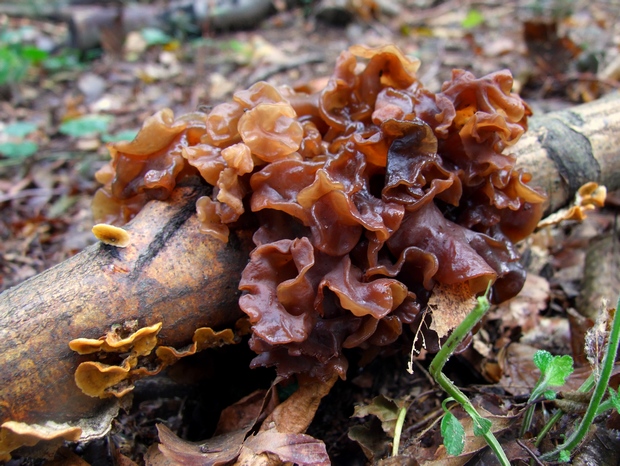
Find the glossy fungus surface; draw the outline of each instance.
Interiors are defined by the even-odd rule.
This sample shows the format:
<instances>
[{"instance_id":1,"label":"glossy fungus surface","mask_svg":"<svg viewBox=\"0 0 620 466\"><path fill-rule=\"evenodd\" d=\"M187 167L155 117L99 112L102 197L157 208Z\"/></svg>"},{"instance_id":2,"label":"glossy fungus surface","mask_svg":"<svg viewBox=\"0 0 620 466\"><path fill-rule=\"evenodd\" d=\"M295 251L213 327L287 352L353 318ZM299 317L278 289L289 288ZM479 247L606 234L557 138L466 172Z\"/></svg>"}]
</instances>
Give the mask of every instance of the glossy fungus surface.
<instances>
[{"instance_id":1,"label":"glossy fungus surface","mask_svg":"<svg viewBox=\"0 0 620 466\"><path fill-rule=\"evenodd\" d=\"M252 324L251 348L257 353L253 366L275 366L281 376L303 372L326 379L336 374L344 378L348 364L342 348L388 346L407 335L410 343L418 334L431 352L438 343L437 327L444 336L453 324L433 325L432 317L449 310L427 305L435 290L464 297L463 302L482 292L492 280L492 298L496 303L513 297L521 288L526 277L514 244L531 234L542 214L544 194L529 186L530 175L518 170L509 149L527 129L528 106L512 91L512 76L504 70L479 78L457 69L437 94L426 90L415 74L419 64L392 46L371 49L356 45L341 54L330 81L318 95L309 95L261 82L235 94L233 100L216 106L207 114L195 113L174 119L167 109L148 120L134 142L111 144L112 162L97 175L104 186L95 196L94 207L97 221L123 223L130 219L150 199L165 199L183 176L200 175L214 190L196 203L202 231L224 242L242 216L254 216L258 226L253 238L256 245L240 281L240 305Z\"/></svg>"}]
</instances>

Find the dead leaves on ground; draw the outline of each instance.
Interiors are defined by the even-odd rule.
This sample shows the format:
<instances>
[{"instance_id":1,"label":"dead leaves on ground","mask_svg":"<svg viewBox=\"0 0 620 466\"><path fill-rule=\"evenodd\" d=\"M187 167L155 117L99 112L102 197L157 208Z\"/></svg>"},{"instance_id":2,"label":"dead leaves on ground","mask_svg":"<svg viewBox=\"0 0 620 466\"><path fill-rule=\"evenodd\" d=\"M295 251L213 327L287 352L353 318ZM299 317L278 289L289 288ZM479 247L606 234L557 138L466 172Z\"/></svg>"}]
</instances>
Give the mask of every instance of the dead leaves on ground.
<instances>
[{"instance_id":1,"label":"dead leaves on ground","mask_svg":"<svg viewBox=\"0 0 620 466\"><path fill-rule=\"evenodd\" d=\"M336 377L326 382L300 377L298 387L285 401L279 402L278 391L280 380L276 380L269 390L255 392L239 401L223 411L214 437L203 442L193 443L181 439L163 424L158 425L160 443L158 452L152 447L145 459L147 466L187 465L214 466L228 464L234 461L236 466L275 466L289 462L304 466L325 466L331 464L324 443L304 433L312 420L322 398L328 393L335 382Z\"/></svg>"},{"instance_id":2,"label":"dead leaves on ground","mask_svg":"<svg viewBox=\"0 0 620 466\"><path fill-rule=\"evenodd\" d=\"M354 417L367 418L363 424L351 428L348 435L361 446L369 461L374 464L406 464L413 459L419 464L439 466L460 466L465 464L488 446L484 438L474 434L473 421L460 406L456 405L450 411L459 419L465 430L465 444L462 454L453 457L447 453L437 428L443 412L439 407L434 413L430 413L428 426L415 432L414 437L410 438L399 456L391 458L393 463L378 460L385 457L391 446L395 423L398 412L402 407L410 407L413 403L407 399L393 399L380 395L367 404L356 407ZM492 422L492 432L498 435L514 427L519 419L519 410L506 404L501 397L491 394L477 394L473 401L479 413ZM527 458L528 453L523 448L513 445L514 441L508 441L503 444L511 460Z\"/></svg>"}]
</instances>

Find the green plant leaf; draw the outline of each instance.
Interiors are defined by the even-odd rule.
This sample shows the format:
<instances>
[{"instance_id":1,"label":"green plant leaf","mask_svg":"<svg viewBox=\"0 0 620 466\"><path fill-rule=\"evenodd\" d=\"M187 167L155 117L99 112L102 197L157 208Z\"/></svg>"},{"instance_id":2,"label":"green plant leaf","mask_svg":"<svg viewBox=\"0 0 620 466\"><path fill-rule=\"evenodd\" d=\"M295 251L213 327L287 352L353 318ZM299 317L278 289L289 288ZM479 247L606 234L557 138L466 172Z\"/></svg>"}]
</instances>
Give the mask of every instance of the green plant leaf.
<instances>
[{"instance_id":1,"label":"green plant leaf","mask_svg":"<svg viewBox=\"0 0 620 466\"><path fill-rule=\"evenodd\" d=\"M19 142L10 142L0 143L0 153L9 158L17 159L26 158L36 153L38 149L38 145L34 142L30 141L23 141Z\"/></svg>"},{"instance_id":2,"label":"green plant leaf","mask_svg":"<svg viewBox=\"0 0 620 466\"><path fill-rule=\"evenodd\" d=\"M559 461L562 463L566 463L570 462L571 458L571 453L567 450L562 450L559 455Z\"/></svg>"},{"instance_id":3,"label":"green plant leaf","mask_svg":"<svg viewBox=\"0 0 620 466\"><path fill-rule=\"evenodd\" d=\"M139 129L130 129L124 130L118 132L114 134L102 134L102 141L106 143L111 142L127 141L131 141L135 138L138 133Z\"/></svg>"},{"instance_id":4,"label":"green plant leaf","mask_svg":"<svg viewBox=\"0 0 620 466\"><path fill-rule=\"evenodd\" d=\"M18 49L18 53L25 59L35 63L39 63L48 57L49 53L37 47L31 46L23 46Z\"/></svg>"},{"instance_id":5,"label":"green plant leaf","mask_svg":"<svg viewBox=\"0 0 620 466\"><path fill-rule=\"evenodd\" d=\"M538 367L542 374L544 374L547 368L553 359L553 355L549 352L545 350L538 350L535 354L533 358L534 363Z\"/></svg>"},{"instance_id":6,"label":"green plant leaf","mask_svg":"<svg viewBox=\"0 0 620 466\"><path fill-rule=\"evenodd\" d=\"M5 135L21 139L33 132L37 129L37 124L32 122L20 121L21 122L16 122L6 125L3 131Z\"/></svg>"},{"instance_id":7,"label":"green plant leaf","mask_svg":"<svg viewBox=\"0 0 620 466\"><path fill-rule=\"evenodd\" d=\"M466 29L471 29L476 27L483 23L485 18L481 12L475 8L471 8L468 12L466 18L461 22L461 26Z\"/></svg>"},{"instance_id":8,"label":"green plant leaf","mask_svg":"<svg viewBox=\"0 0 620 466\"><path fill-rule=\"evenodd\" d=\"M59 131L63 134L74 137L82 137L95 135L99 133L106 133L109 124L112 119L112 117L108 115L88 115L67 121L61 124Z\"/></svg>"},{"instance_id":9,"label":"green plant leaf","mask_svg":"<svg viewBox=\"0 0 620 466\"><path fill-rule=\"evenodd\" d=\"M156 28L145 28L141 30L141 34L148 46L157 45L165 45L172 42L173 38L160 29Z\"/></svg>"},{"instance_id":10,"label":"green plant leaf","mask_svg":"<svg viewBox=\"0 0 620 466\"><path fill-rule=\"evenodd\" d=\"M609 398L612 404L616 410L620 413L620 397L618 393L613 388L609 387Z\"/></svg>"},{"instance_id":11,"label":"green plant leaf","mask_svg":"<svg viewBox=\"0 0 620 466\"><path fill-rule=\"evenodd\" d=\"M544 398L548 400L552 400L556 399L557 395L556 394L553 390L546 390L543 394Z\"/></svg>"},{"instance_id":12,"label":"green plant leaf","mask_svg":"<svg viewBox=\"0 0 620 466\"><path fill-rule=\"evenodd\" d=\"M21 56L12 48L5 46L0 46L0 85L10 83L16 83L23 79L26 75L28 70L32 63Z\"/></svg>"},{"instance_id":13,"label":"green plant leaf","mask_svg":"<svg viewBox=\"0 0 620 466\"><path fill-rule=\"evenodd\" d=\"M544 388L551 386L561 386L565 384L567 379L573 371L573 361L572 357L567 355L559 356L554 356L546 350L538 350L533 357L535 365L541 370L541 377L544 381Z\"/></svg>"},{"instance_id":14,"label":"green plant leaf","mask_svg":"<svg viewBox=\"0 0 620 466\"><path fill-rule=\"evenodd\" d=\"M462 453L465 443L465 431L459 420L451 412L446 411L441 422L441 432L446 450L451 456L457 456Z\"/></svg>"},{"instance_id":15,"label":"green plant leaf","mask_svg":"<svg viewBox=\"0 0 620 466\"><path fill-rule=\"evenodd\" d=\"M48 56L41 64L43 68L49 71L57 71L65 69L68 70L80 70L85 66L80 62L79 53L77 50L70 49L66 49L52 56Z\"/></svg>"},{"instance_id":16,"label":"green plant leaf","mask_svg":"<svg viewBox=\"0 0 620 466\"><path fill-rule=\"evenodd\" d=\"M492 422L488 419L484 418L478 415L477 418L473 418L473 430L475 436L484 436L490 431L492 426Z\"/></svg>"}]
</instances>

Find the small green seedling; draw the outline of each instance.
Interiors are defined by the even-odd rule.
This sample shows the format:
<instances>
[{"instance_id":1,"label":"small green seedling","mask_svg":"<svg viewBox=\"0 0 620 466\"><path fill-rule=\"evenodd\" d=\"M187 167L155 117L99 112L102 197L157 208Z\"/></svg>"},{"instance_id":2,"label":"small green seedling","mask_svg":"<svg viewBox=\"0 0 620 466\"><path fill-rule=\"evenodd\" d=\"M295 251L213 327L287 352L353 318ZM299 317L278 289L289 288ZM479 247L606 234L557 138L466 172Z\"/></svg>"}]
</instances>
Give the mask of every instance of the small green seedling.
<instances>
[{"instance_id":1,"label":"small green seedling","mask_svg":"<svg viewBox=\"0 0 620 466\"><path fill-rule=\"evenodd\" d=\"M429 372L435 380L454 400L458 402L472 419L473 423L474 434L484 438L498 459L502 466L509 466L510 462L491 430L492 422L482 417L475 409L468 398L442 371L445 364L454 351L486 313L490 307L488 296L491 284L490 282L484 295L477 298L477 304L471 312L461 323L458 327L454 329L443 346L434 358L429 367ZM442 427L442 433L444 437L444 446L447 436ZM452 427L453 421L447 421L448 425Z\"/></svg>"},{"instance_id":2,"label":"small green seedling","mask_svg":"<svg viewBox=\"0 0 620 466\"><path fill-rule=\"evenodd\" d=\"M0 142L0 154L8 159L21 160L31 156L37 152L39 147L36 142L24 139L37 130L37 124L32 122L21 121L9 124L5 126L2 132L7 140Z\"/></svg>"},{"instance_id":3,"label":"small green seedling","mask_svg":"<svg viewBox=\"0 0 620 466\"><path fill-rule=\"evenodd\" d=\"M602 403L598 411L605 412L600 410L600 408L606 407L603 405L609 404L611 409L611 407L615 408L620 414L620 394L610 387L608 390L609 392L609 396L608 400L604 403Z\"/></svg>"},{"instance_id":4,"label":"small green seedling","mask_svg":"<svg viewBox=\"0 0 620 466\"><path fill-rule=\"evenodd\" d=\"M610 330L604 358L598 376L588 407L578 427L568 436L564 442L553 450L542 455L539 459L548 461L557 457L560 461L566 462L570 460L572 452L577 448L588 433L596 416L601 412L601 408L609 409L620 404L616 391L610 391L610 397L603 403L601 403L605 395L609 389L608 385L614 366L620 340L620 313L617 311L620 306L620 297L615 310L609 310L610 314L613 313L613 321ZM591 377L582 386L578 391L585 391L585 387L591 385L595 378Z\"/></svg>"},{"instance_id":5,"label":"small green seedling","mask_svg":"<svg viewBox=\"0 0 620 466\"><path fill-rule=\"evenodd\" d=\"M456 401L452 398L446 398L442 403L442 407L444 411L444 415L441 422L441 432L446 450L451 456L457 456L461 454L464 448L465 442L465 431L462 425L455 415L450 412L447 407L447 402Z\"/></svg>"},{"instance_id":6,"label":"small green seedling","mask_svg":"<svg viewBox=\"0 0 620 466\"><path fill-rule=\"evenodd\" d=\"M535 353L533 360L535 364L541 372L541 376L534 387L528 400L529 405L525 413L520 434L522 437L530 429L535 408L535 401L542 397L549 400L555 398L556 394L550 387L562 387L574 370L572 357L567 355L554 356L546 350L540 350Z\"/></svg>"},{"instance_id":7,"label":"small green seedling","mask_svg":"<svg viewBox=\"0 0 620 466\"><path fill-rule=\"evenodd\" d=\"M99 134L107 132L108 126L113 117L109 115L103 115L93 114L91 115L86 115L63 122L59 128L60 133L76 138L93 136Z\"/></svg>"},{"instance_id":8,"label":"small green seedling","mask_svg":"<svg viewBox=\"0 0 620 466\"><path fill-rule=\"evenodd\" d=\"M461 21L461 26L466 29L472 29L476 27L481 25L485 20L484 15L478 9L472 8L469 9L465 18Z\"/></svg>"}]
</instances>

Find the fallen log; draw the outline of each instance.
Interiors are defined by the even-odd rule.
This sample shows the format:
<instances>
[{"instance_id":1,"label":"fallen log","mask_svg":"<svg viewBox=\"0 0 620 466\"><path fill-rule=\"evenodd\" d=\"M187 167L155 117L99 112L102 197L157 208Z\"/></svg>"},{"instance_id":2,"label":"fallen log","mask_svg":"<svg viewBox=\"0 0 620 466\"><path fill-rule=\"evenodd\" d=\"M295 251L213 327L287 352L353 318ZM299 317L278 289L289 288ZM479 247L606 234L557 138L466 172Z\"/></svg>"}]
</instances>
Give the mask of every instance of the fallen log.
<instances>
[{"instance_id":1,"label":"fallen log","mask_svg":"<svg viewBox=\"0 0 620 466\"><path fill-rule=\"evenodd\" d=\"M206 29L217 31L244 28L252 28L274 11L271 0L242 0L220 2L216 5L207 0L180 0L168 2L164 4L137 2L110 1L102 2L83 0L60 0L53 2L42 2L37 0L26 4L14 2L0 2L0 14L14 16L56 20L66 22L69 30L68 45L82 51L101 46L107 36L110 41L113 34L115 41L121 41L118 47L122 47L122 40L126 34L146 28L157 28L172 33L196 33Z\"/></svg>"},{"instance_id":2,"label":"fallen log","mask_svg":"<svg viewBox=\"0 0 620 466\"><path fill-rule=\"evenodd\" d=\"M104 433L116 412L115 400L87 397L74 383L75 368L85 359L69 349L68 342L81 337L97 338L106 333L111 325L137 320L140 328L162 322L162 330L158 337L162 344L177 347L189 344L197 327L221 328L231 325L239 316L237 285L252 246L250 232L234 230L227 245L200 233L195 212L195 201L207 187L195 185L179 187L167 202L151 201L126 228L132 237L130 245L123 249L101 243L92 246L70 259L0 295L0 424L0 458L8 458L9 451L23 444L33 444L41 438L87 439ZM531 129L512 150L519 156L519 166L533 173L533 185L545 188L550 194L547 211L553 211L566 204L582 182L597 181L612 189L620 189L620 159L615 148L620 147L620 93L595 102L531 120Z\"/></svg>"},{"instance_id":3,"label":"fallen log","mask_svg":"<svg viewBox=\"0 0 620 466\"><path fill-rule=\"evenodd\" d=\"M517 156L517 166L525 169L532 174L532 185L545 189L548 194L546 214L556 211L574 197L579 187L589 181L595 181L611 190L620 188L620 136L617 132L620 128L620 112L618 108L620 101L620 93L615 92L593 102L577 106L570 109L551 113L530 119L529 129L511 151Z\"/></svg>"},{"instance_id":4,"label":"fallen log","mask_svg":"<svg viewBox=\"0 0 620 466\"><path fill-rule=\"evenodd\" d=\"M150 202L125 229L130 233L131 244L123 249L101 243L90 246L77 255L0 295L0 356L2 371L0 386L0 420L42 425L50 420L60 425L50 428L61 435L71 427L81 428L81 438L103 435L118 410L116 399L103 400L85 395L74 383L74 374L77 366L84 358L69 349L68 341L83 337L96 338L106 333L113 324L136 320L139 327L162 322L162 329L158 336L163 344L175 347L187 345L197 327L206 326L216 328L230 326L242 315L237 306L238 294L236 283L246 262L251 246L251 234L238 230L226 246L199 233L195 210L195 199L206 192L205 185L179 187L168 202ZM3 444L8 434L4 431L0 436L0 457L6 459L10 448ZM36 428L44 437L43 427Z\"/></svg>"}]
</instances>

